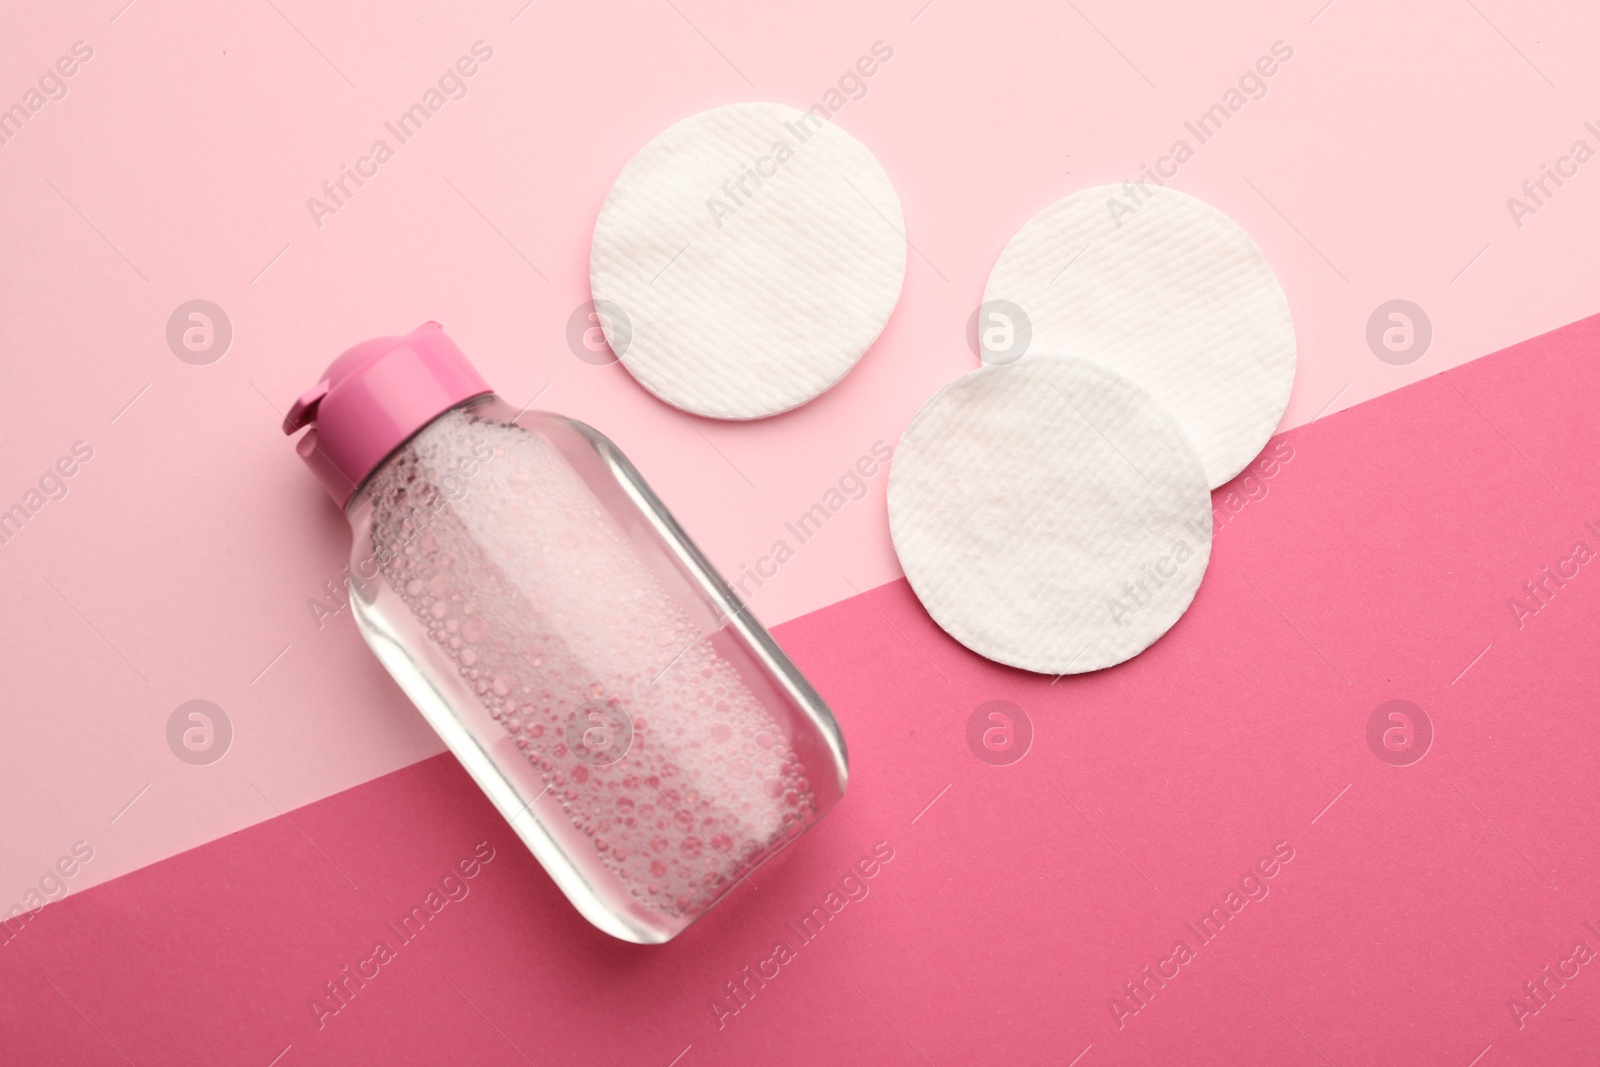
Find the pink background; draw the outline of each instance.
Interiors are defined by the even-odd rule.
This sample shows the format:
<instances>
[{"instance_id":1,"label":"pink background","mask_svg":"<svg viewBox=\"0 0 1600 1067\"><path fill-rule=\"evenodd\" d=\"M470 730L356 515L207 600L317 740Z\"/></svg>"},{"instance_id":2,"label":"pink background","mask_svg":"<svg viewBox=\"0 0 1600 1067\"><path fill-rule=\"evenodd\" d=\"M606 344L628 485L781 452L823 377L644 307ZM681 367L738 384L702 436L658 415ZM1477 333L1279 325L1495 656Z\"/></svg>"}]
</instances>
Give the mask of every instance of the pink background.
<instances>
[{"instance_id":1,"label":"pink background","mask_svg":"<svg viewBox=\"0 0 1600 1067\"><path fill-rule=\"evenodd\" d=\"M1578 3L1312 1L1304 4L933 4L507 3L485 6L256 3L14 4L0 40L0 106L9 106L80 39L95 55L0 151L0 300L6 357L0 394L0 508L16 502L80 439L95 456L0 552L8 715L0 772L0 899L10 904L79 839L96 855L71 882L72 894L433 756L441 746L340 616L319 632L306 604L343 565L344 526L276 429L281 413L337 351L356 340L438 318L503 394L590 421L619 441L718 565L736 575L879 439L891 442L939 385L977 364L962 335L994 258L1021 222L1068 190L1134 176L1280 39L1295 55L1172 182L1240 220L1279 272L1294 311L1302 355L1286 430L1591 313L1600 162L1587 166L1518 229L1505 200L1600 121L1600 14ZM764 98L809 107L879 39L895 52L835 120L875 151L899 190L912 246L904 297L880 343L834 391L790 415L746 426L686 419L651 398L618 367L585 364L566 348L566 321L587 298L588 233L610 182L633 151L671 122L719 102ZM751 600L774 626L895 580L880 477ZM461 100L450 103L320 230L304 204L480 38L495 49ZM1585 364L1575 359L1530 382L1513 368L1474 397L1485 410L1515 385L1527 390L1517 426L1542 442L1552 480L1588 415L1549 412ZM1410 616L1392 585L1373 587L1360 619L1411 618L1387 638L1450 677L1485 644L1442 608ZM1368 534L1335 504L1373 470L1354 461L1295 476L1323 499L1312 525L1283 533L1286 557L1341 558ZM1391 934L1414 941L1417 957L1384 956L1369 977L1415 974L1414 1011L1427 1011L1432 989L1480 980L1471 960L1426 964L1430 942L1403 924L1450 872L1409 870ZM967 708L860 701L869 681L844 674L829 690L857 747L878 730L932 730L958 746ZM1436 333L1427 355L1405 368L1379 362L1365 345L1367 315L1393 297L1425 307ZM216 301L232 318L232 348L209 367L180 363L163 337L169 313L193 297ZM195 697L222 705L236 734L222 762L192 768L167 750L166 717ZM1104 927L1041 896L995 922L994 960L1041 926L1059 931L1057 967L1075 956L1069 930ZM1057 1026L1055 1011L1104 1013L1099 975L1071 992L1048 980L1015 1004L1014 1032ZM1194 902L1270 843L1252 827L1207 840ZM885 874L928 890L958 875L949 858L962 844L985 847L982 822ZM1272 721L1290 744L1280 774L1321 786L1325 760L1298 708ZM1551 955L1536 941L1471 1003L1485 1031L1504 1024L1502 998ZM1506 596L1570 535L1557 523L1549 550L1513 531L1493 595ZM1283 665L1246 644L1205 646L1239 679L1270 675ZM1440 446L1403 402L1363 433L1395 431L1413 454ZM1573 748L1574 704L1555 703L1536 752ZM1480 936L1495 920L1443 909L1431 938ZM1166 773L1135 743L1104 770L1125 778ZM1183 863L1180 832L1150 824L1151 862ZM765 1032L776 1043L831 1009L817 1001ZM840 820L840 857L889 832ZM914 750L887 746L878 773L905 775ZM1415 833L1465 832L1425 804ZM1570 811L1594 795L1592 742L1584 791L1561 794ZM1485 566L1467 537L1448 567ZM1111 954L1131 965L1147 955L1133 936ZM1437 512L1414 513L1421 552ZM984 1046L945 1045L948 1061L974 1058ZM1488 900L1524 899L1498 875ZM1577 667L1559 657L1537 668L1557 678ZM1334 582L1327 602L1348 607L1352 591ZM1473 413L1446 408L1439 434ZM1018 818L1039 801L1004 801Z\"/></svg>"},{"instance_id":2,"label":"pink background","mask_svg":"<svg viewBox=\"0 0 1600 1067\"><path fill-rule=\"evenodd\" d=\"M836 710L851 740L852 788L826 820L675 941L653 949L615 942L580 919L448 753L422 762L47 906L0 951L0 1038L15 1061L68 1064L667 1063L1386 1064L1578 1065L1600 1057L1600 848L1592 815L1600 753L1592 650L1600 637L1600 557L1593 555L1519 627L1506 601L1582 538L1593 552L1600 502L1600 316L1286 434L1273 476L1218 530L1211 567L1191 611L1147 653L1114 669L1055 682L975 658L936 629L899 580L779 626L775 633ZM1399 698L1432 723L1433 743L1418 762L1393 767L1367 748L1370 712ZM965 730L973 708L1005 700L1034 733L1022 758L1000 767L976 759ZM483 841L495 858L407 944L390 927ZM396 955L335 1001L326 989L382 942ZM1134 1014L1126 988L1148 967L1168 972ZM1216 905L1226 919L1204 942L1193 929ZM734 1002L727 986L774 958ZM824 917L806 938L794 926L820 907ZM1523 983L1549 981L1538 1012ZM1173 972L1174 944L1194 953Z\"/></svg>"}]
</instances>

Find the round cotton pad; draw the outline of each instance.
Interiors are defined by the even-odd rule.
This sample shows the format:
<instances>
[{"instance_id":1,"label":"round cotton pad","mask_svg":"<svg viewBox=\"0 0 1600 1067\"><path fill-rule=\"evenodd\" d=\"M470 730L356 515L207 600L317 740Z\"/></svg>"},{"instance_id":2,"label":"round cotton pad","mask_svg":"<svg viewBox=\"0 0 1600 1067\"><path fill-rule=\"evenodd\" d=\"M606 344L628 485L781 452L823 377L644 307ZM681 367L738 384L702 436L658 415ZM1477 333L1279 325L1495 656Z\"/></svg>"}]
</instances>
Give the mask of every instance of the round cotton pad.
<instances>
[{"instance_id":1,"label":"round cotton pad","mask_svg":"<svg viewBox=\"0 0 1600 1067\"><path fill-rule=\"evenodd\" d=\"M1192 601L1210 557L1211 500L1199 458L1172 416L1140 388L1102 367L1074 358L1051 358L980 368L945 387L914 418L896 450L887 488L892 543L912 588L937 624L962 644L990 660L1045 674L1080 673L1121 663L1149 646L1171 627Z\"/></svg>"},{"instance_id":2,"label":"round cotton pad","mask_svg":"<svg viewBox=\"0 0 1600 1067\"><path fill-rule=\"evenodd\" d=\"M1257 246L1237 224L1204 202L1169 188L1100 186L1074 193L1038 213L1010 240L989 278L984 300L1005 300L1019 307L1032 331L1029 352L1077 356L1105 365L1144 388L1175 415L1199 452L1211 487L1227 483L1257 455L1279 423L1292 387L1296 357L1295 333L1285 295Z\"/></svg>"},{"instance_id":3,"label":"round cotton pad","mask_svg":"<svg viewBox=\"0 0 1600 1067\"><path fill-rule=\"evenodd\" d=\"M590 267L592 297L620 308L632 333L624 345L614 336L615 322L602 324L621 361L641 384L674 407L725 420L759 418L797 407L835 385L880 335L899 296L907 257L901 209L888 178L871 153L845 132L812 114L772 103L746 103L719 107L684 120L652 140L627 164L605 201L595 228Z\"/></svg>"}]
</instances>

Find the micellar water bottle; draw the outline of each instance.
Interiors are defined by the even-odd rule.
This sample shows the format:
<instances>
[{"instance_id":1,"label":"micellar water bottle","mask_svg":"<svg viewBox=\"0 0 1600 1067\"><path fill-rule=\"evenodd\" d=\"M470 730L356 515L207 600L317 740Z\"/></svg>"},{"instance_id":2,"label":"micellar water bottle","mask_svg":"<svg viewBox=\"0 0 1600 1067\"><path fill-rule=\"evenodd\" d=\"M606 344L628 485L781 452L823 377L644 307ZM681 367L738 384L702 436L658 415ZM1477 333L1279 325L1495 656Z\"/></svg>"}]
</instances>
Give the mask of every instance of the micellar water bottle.
<instances>
[{"instance_id":1,"label":"micellar water bottle","mask_svg":"<svg viewBox=\"0 0 1600 1067\"><path fill-rule=\"evenodd\" d=\"M706 912L752 869L791 842L842 798L848 774L844 741L830 710L682 530L622 453L595 429L555 414L516 411L494 394L435 322L404 336L372 339L342 353L284 419L286 434L310 426L296 450L345 513L354 535L347 577L357 625L370 647L583 916L606 933L637 943L664 943Z\"/></svg>"}]
</instances>

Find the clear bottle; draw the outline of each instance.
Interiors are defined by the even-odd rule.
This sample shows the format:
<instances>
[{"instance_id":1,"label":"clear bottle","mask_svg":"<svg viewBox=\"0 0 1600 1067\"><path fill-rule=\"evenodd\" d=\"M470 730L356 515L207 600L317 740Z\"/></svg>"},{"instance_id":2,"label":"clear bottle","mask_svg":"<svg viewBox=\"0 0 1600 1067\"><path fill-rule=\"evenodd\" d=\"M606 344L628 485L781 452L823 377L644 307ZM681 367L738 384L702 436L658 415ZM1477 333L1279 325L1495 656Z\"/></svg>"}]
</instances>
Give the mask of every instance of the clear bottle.
<instances>
[{"instance_id":1,"label":"clear bottle","mask_svg":"<svg viewBox=\"0 0 1600 1067\"><path fill-rule=\"evenodd\" d=\"M589 426L553 414L517 411L493 394L435 322L408 335L364 342L341 355L284 420L286 434L311 425L296 449L344 511L354 532L348 583L356 622L370 647L583 916L609 934L636 943L662 943L678 934L840 800L848 778L844 740L827 706L697 549L618 448Z\"/></svg>"}]
</instances>

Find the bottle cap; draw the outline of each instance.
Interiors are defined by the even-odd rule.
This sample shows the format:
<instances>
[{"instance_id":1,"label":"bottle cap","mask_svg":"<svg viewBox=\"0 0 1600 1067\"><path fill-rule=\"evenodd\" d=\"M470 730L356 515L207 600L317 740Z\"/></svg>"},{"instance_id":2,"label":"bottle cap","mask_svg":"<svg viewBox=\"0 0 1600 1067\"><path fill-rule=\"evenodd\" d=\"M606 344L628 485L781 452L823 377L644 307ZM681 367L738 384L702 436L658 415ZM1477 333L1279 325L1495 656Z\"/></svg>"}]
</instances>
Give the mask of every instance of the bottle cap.
<instances>
[{"instance_id":1,"label":"bottle cap","mask_svg":"<svg viewBox=\"0 0 1600 1067\"><path fill-rule=\"evenodd\" d=\"M296 444L296 451L341 509L370 473L402 444L444 411L472 398L492 391L437 322L429 321L406 336L373 338L347 349L331 363L318 383L294 403L282 425L286 435L309 425L310 429Z\"/></svg>"}]
</instances>

